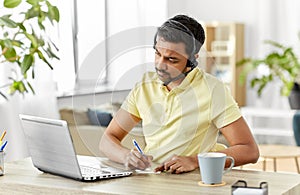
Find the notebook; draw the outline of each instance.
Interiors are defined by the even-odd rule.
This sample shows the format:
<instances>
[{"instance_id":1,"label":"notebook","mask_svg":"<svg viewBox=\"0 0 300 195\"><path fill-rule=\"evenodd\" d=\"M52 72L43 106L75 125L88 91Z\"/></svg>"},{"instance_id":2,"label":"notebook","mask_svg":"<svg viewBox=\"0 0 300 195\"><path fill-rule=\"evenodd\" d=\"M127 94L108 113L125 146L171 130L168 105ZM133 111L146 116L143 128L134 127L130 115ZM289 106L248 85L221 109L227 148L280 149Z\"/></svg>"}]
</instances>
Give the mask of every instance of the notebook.
<instances>
[{"instance_id":1,"label":"notebook","mask_svg":"<svg viewBox=\"0 0 300 195\"><path fill-rule=\"evenodd\" d=\"M50 119L34 116L20 114L19 115L30 155L34 166L44 172L62 176L83 181L93 181L97 180L127 176L131 175L132 171L120 170L108 167L101 167L99 161L99 167L92 167L85 165L81 165L77 158L68 126L66 121L62 120Z\"/></svg>"}]
</instances>

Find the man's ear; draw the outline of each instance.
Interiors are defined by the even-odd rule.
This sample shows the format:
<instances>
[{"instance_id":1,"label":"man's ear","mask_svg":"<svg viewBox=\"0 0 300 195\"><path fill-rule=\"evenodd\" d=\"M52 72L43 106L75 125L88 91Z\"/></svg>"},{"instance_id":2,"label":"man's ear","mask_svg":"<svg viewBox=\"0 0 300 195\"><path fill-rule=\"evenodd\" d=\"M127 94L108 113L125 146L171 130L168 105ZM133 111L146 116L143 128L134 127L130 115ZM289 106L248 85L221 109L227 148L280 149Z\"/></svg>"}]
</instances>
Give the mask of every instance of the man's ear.
<instances>
[{"instance_id":1,"label":"man's ear","mask_svg":"<svg viewBox=\"0 0 300 195\"><path fill-rule=\"evenodd\" d=\"M199 55L198 53L194 55L195 57L196 60L199 56Z\"/></svg>"}]
</instances>

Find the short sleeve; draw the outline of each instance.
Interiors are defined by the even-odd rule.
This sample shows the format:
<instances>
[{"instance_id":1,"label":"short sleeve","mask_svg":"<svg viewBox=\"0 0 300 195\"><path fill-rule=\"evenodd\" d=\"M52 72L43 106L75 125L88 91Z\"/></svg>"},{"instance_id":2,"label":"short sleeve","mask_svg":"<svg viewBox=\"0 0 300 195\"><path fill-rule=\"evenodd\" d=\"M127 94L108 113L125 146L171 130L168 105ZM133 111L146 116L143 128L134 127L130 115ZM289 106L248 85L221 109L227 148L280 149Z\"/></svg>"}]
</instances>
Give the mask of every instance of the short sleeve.
<instances>
[{"instance_id":1,"label":"short sleeve","mask_svg":"<svg viewBox=\"0 0 300 195\"><path fill-rule=\"evenodd\" d=\"M211 118L213 122L217 128L221 128L235 121L241 117L241 113L237 103L236 102L232 96L230 91L228 87L224 84L222 82L218 82L213 90L212 96L211 109L212 111Z\"/></svg>"},{"instance_id":2,"label":"short sleeve","mask_svg":"<svg viewBox=\"0 0 300 195\"><path fill-rule=\"evenodd\" d=\"M139 112L137 108L137 94L136 94L138 90L138 85L136 85L130 92L121 106L122 109L139 118L140 118L140 116Z\"/></svg>"}]
</instances>

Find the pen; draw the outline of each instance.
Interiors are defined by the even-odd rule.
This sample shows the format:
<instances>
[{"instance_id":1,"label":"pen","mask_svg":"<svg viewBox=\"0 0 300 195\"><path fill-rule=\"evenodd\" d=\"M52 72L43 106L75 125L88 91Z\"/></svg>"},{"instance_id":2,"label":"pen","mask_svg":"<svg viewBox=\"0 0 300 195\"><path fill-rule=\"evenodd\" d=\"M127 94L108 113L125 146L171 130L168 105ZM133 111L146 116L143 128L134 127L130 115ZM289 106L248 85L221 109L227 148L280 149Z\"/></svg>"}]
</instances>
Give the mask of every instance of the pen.
<instances>
[{"instance_id":1,"label":"pen","mask_svg":"<svg viewBox=\"0 0 300 195\"><path fill-rule=\"evenodd\" d=\"M0 151L3 151L6 145L7 145L7 141L5 141L5 143L1 146Z\"/></svg>"},{"instance_id":2,"label":"pen","mask_svg":"<svg viewBox=\"0 0 300 195\"><path fill-rule=\"evenodd\" d=\"M6 131L4 131L1 136L0 139L1 142L6 134Z\"/></svg>"},{"instance_id":3,"label":"pen","mask_svg":"<svg viewBox=\"0 0 300 195\"><path fill-rule=\"evenodd\" d=\"M140 154L144 155L144 153L140 147L135 139L132 140L134 146L135 146L140 153Z\"/></svg>"}]
</instances>

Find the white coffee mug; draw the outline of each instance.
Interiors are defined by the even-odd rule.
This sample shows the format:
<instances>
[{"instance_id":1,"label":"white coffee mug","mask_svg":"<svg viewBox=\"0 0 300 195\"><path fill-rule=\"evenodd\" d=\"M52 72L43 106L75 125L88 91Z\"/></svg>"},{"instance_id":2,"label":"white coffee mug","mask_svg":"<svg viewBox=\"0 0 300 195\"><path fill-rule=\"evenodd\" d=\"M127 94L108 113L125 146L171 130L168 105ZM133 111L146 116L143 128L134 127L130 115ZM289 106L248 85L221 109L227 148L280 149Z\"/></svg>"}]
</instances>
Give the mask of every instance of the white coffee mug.
<instances>
[{"instance_id":1,"label":"white coffee mug","mask_svg":"<svg viewBox=\"0 0 300 195\"><path fill-rule=\"evenodd\" d=\"M202 182L205 184L209 184L213 185L214 184L218 184L222 183L222 176L233 168L234 164L234 160L231 156L227 156L227 155L223 153L213 152L210 152L206 153L202 153L198 154L198 160ZM226 159L230 159L231 160L231 164L228 168L224 169Z\"/></svg>"}]
</instances>

